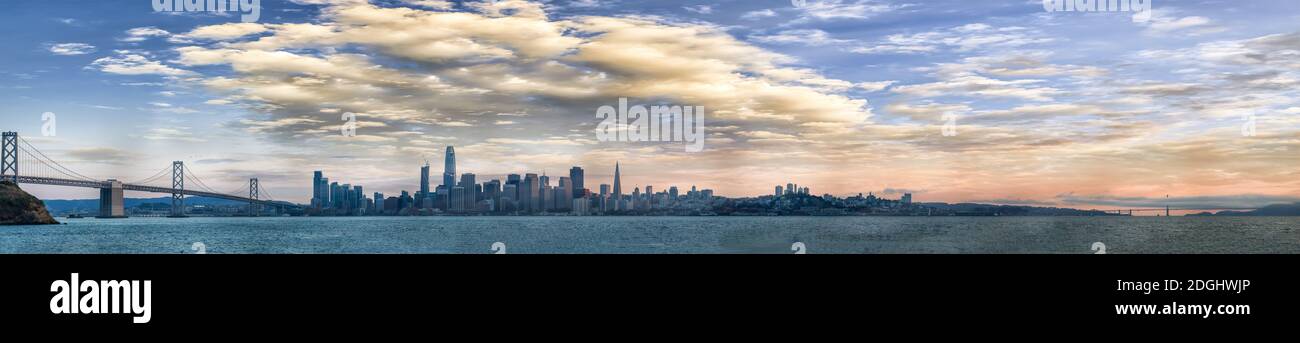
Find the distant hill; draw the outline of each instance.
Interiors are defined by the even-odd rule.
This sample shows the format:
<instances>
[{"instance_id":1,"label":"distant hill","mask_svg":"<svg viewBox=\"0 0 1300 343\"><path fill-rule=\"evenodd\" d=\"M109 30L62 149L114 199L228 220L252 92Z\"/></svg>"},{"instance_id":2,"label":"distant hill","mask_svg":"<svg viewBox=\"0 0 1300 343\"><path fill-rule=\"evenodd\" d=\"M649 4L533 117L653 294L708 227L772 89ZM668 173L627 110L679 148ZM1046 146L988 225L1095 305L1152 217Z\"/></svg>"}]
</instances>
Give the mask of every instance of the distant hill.
<instances>
[{"instance_id":1,"label":"distant hill","mask_svg":"<svg viewBox=\"0 0 1300 343\"><path fill-rule=\"evenodd\" d=\"M1091 210L1083 210L1067 208L1043 207L1008 205L998 205L967 203L950 204L946 203L918 203L921 205L943 211L948 211L961 215L986 216L1100 216L1108 215L1103 211Z\"/></svg>"},{"instance_id":2,"label":"distant hill","mask_svg":"<svg viewBox=\"0 0 1300 343\"><path fill-rule=\"evenodd\" d=\"M1294 204L1280 204L1267 206L1253 211L1226 211L1213 214L1213 216L1300 216L1300 203L1296 203ZM1200 215L1210 215L1207 212Z\"/></svg>"},{"instance_id":3,"label":"distant hill","mask_svg":"<svg viewBox=\"0 0 1300 343\"><path fill-rule=\"evenodd\" d=\"M75 200L45 200L44 203L49 212L62 214L75 212L88 213L97 213L99 209L99 199L79 199ZM200 197L187 197L184 203L188 206L200 205L215 206L220 206L241 205L246 203L242 202L220 199ZM171 205L171 197L161 197L159 198L128 198L124 199L124 203L125 207L134 207L142 204L153 203Z\"/></svg>"}]
</instances>

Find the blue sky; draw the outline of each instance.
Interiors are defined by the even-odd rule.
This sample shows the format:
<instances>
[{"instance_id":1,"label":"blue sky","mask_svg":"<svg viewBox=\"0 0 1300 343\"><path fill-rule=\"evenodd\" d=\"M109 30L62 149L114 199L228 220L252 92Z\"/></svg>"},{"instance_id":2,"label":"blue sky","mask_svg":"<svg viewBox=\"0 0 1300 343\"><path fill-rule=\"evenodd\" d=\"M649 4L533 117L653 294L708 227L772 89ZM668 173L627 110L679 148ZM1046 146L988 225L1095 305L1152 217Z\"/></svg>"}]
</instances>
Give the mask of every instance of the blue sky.
<instances>
[{"instance_id":1,"label":"blue sky","mask_svg":"<svg viewBox=\"0 0 1300 343\"><path fill-rule=\"evenodd\" d=\"M1293 1L1156 1L1149 22L1135 22L1132 13L1047 12L1040 1L928 1L810 0L800 7L789 1L659 1L581 0L475 2L441 1L264 0L257 23L241 23L238 16L207 13L155 13L147 0L87 2L14 1L0 15L8 53L0 55L0 86L6 125L82 173L102 178L143 179L173 160L185 160L219 189L234 188L256 175L277 194L305 202L313 170L387 194L415 188L418 167L448 145L456 145L462 168L484 180L510 173L561 171L582 164L593 184L608 183L614 161L624 162L626 188L700 185L730 196L766 194L775 185L795 182L837 195L907 190L923 201L972 201L1090 207L1150 205L1166 194L1200 204L1237 206L1296 200L1300 103L1295 100L1300 59L1300 5ZM593 111L622 97L642 102L705 106L710 109L708 150L686 154L679 145L596 142ZM356 138L338 135L339 114L356 113L361 124ZM60 198L93 197L84 190L36 187L37 196ZM40 137L43 112L58 114L57 137ZM1257 116L1258 135L1245 137L1239 133L1246 114ZM955 118L956 137L941 134L949 118Z\"/></svg>"}]
</instances>

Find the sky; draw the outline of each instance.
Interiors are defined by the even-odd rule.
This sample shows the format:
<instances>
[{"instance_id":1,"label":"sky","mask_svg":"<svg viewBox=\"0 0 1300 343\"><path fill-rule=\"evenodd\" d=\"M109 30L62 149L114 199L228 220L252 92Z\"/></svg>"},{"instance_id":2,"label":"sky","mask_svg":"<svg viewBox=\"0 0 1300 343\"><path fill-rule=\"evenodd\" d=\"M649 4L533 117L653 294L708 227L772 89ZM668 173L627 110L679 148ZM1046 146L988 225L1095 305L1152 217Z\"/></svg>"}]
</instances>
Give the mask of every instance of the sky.
<instances>
[{"instance_id":1,"label":"sky","mask_svg":"<svg viewBox=\"0 0 1300 343\"><path fill-rule=\"evenodd\" d=\"M155 12L149 0L119 1L7 1L1 11L0 106L5 130L15 130L61 164L93 178L144 179L180 159L214 189L238 189L254 176L279 200L308 202L313 170L322 170L332 180L388 194L418 189L419 167L427 161L439 171L445 146L456 146L459 171L475 173L481 182L513 173L545 173L557 179L575 165L586 169L588 189L611 182L615 161L622 163L623 190L698 186L730 197L769 195L777 184L798 183L816 194L851 195L871 192L895 199L908 191L920 202L972 202L1104 209L1165 206L1236 208L1300 201L1300 3L1293 1L1154 1L1148 21L1126 12L1048 12L1040 1L733 0L691 1L565 0L538 1L342 0L263 0L257 22L243 22L237 13ZM597 108L617 105L621 97L634 104L704 106L706 139L704 151L688 152L681 142L609 142L596 139ZM28 185L29 191L45 199L97 197L95 190ZM43 112L56 113L57 132L42 136ZM355 137L342 134L348 112L356 116Z\"/></svg>"}]
</instances>

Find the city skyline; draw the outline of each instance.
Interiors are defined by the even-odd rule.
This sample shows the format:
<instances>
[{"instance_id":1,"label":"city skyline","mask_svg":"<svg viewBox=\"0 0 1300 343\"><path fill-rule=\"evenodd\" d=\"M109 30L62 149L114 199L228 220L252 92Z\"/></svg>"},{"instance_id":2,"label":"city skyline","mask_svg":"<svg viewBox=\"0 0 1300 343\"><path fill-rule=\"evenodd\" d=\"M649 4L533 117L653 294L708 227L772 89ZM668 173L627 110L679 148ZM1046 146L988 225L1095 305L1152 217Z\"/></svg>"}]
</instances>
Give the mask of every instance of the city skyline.
<instances>
[{"instance_id":1,"label":"city skyline","mask_svg":"<svg viewBox=\"0 0 1300 343\"><path fill-rule=\"evenodd\" d=\"M387 2L322 1L265 1L266 10L257 24L206 14L157 14L146 8L98 3L12 4L25 15L1 26L26 35L0 38L14 53L0 57L7 124L63 161L95 177L133 179L177 159L213 178L215 188L233 188L256 176L295 202L307 204L313 191L310 170L325 170L332 178L386 192L412 189L411 173L448 145L470 158L454 168L504 174L477 174L478 180L505 179L511 171L560 171L588 165L588 180L613 180L612 164L638 172L620 176L625 194L641 185L696 184L730 197L761 196L792 180L835 195L912 193L927 200L1092 208L1154 207L1166 200L1227 208L1300 201L1297 82L1296 2L1272 1L1226 4L1209 1L1155 3L1150 22L1135 22L1122 13L1052 13L1030 0L997 4L945 1L914 4L892 1L808 1L812 6L793 6L790 1L669 1L615 5L609 1ZM595 141L595 111L627 97L633 103L701 106L708 109L708 143L702 153L683 153L680 144ZM93 198L89 191L33 186L33 194L50 199ZM42 137L42 113L58 114L58 135ZM356 114L356 136L338 134L346 113ZM387 35L417 37L417 42L375 39ZM942 128L953 117L953 136ZM443 37L412 28L435 28ZM637 47L644 55L620 53ZM1088 35L1066 34L1086 28Z\"/></svg>"}]
</instances>

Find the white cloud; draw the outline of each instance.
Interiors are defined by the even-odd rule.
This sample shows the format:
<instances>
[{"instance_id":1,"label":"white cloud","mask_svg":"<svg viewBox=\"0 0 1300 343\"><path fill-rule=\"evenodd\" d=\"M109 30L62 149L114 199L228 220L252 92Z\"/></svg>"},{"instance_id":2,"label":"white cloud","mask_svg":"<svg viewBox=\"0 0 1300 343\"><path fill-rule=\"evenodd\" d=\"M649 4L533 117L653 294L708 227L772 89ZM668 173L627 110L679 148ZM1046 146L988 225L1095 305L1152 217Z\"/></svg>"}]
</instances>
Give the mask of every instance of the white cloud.
<instances>
[{"instance_id":1,"label":"white cloud","mask_svg":"<svg viewBox=\"0 0 1300 343\"><path fill-rule=\"evenodd\" d=\"M227 23L217 25L205 26L197 28L185 34L176 36L176 40L202 39L211 40L231 40L265 32L272 30L266 25L255 23Z\"/></svg>"},{"instance_id":2,"label":"white cloud","mask_svg":"<svg viewBox=\"0 0 1300 343\"><path fill-rule=\"evenodd\" d=\"M106 57L95 60L88 68L96 69L108 73L126 75L153 75L176 76L191 75L189 71L173 68L156 61L151 60L143 55L128 53L120 53L114 57Z\"/></svg>"},{"instance_id":3,"label":"white cloud","mask_svg":"<svg viewBox=\"0 0 1300 343\"><path fill-rule=\"evenodd\" d=\"M696 5L694 6L687 6L682 8L688 11L697 14L712 14L713 10L712 6L706 5Z\"/></svg>"},{"instance_id":4,"label":"white cloud","mask_svg":"<svg viewBox=\"0 0 1300 343\"><path fill-rule=\"evenodd\" d=\"M803 2L802 6L797 7L803 14L805 18L823 20L846 19L863 19L868 18L877 14L889 12L902 7L898 5L893 5L874 0L815 0Z\"/></svg>"},{"instance_id":5,"label":"white cloud","mask_svg":"<svg viewBox=\"0 0 1300 343\"><path fill-rule=\"evenodd\" d=\"M60 43L56 44L53 44L48 47L48 51L56 55L66 56L81 55L92 53L96 50L96 47L92 45L83 43Z\"/></svg>"},{"instance_id":6,"label":"white cloud","mask_svg":"<svg viewBox=\"0 0 1300 343\"><path fill-rule=\"evenodd\" d=\"M882 81L878 82L865 82L859 83L854 86L868 92L876 92L884 90L890 86L898 82L899 81Z\"/></svg>"},{"instance_id":7,"label":"white cloud","mask_svg":"<svg viewBox=\"0 0 1300 343\"><path fill-rule=\"evenodd\" d=\"M452 3L447 0L401 0L406 4L440 10L447 10L452 8Z\"/></svg>"},{"instance_id":8,"label":"white cloud","mask_svg":"<svg viewBox=\"0 0 1300 343\"><path fill-rule=\"evenodd\" d=\"M1225 31L1227 29L1217 25L1209 18L1201 16L1178 16L1179 10L1172 8L1160 8L1152 10L1152 16L1150 20L1146 22L1147 28L1146 34L1159 36L1177 33L1185 35L1200 35Z\"/></svg>"},{"instance_id":9,"label":"white cloud","mask_svg":"<svg viewBox=\"0 0 1300 343\"><path fill-rule=\"evenodd\" d=\"M770 9L764 9L760 10L752 11L746 13L741 16L741 19L748 20L759 20L759 19L775 17L778 15L774 10Z\"/></svg>"},{"instance_id":10,"label":"white cloud","mask_svg":"<svg viewBox=\"0 0 1300 343\"><path fill-rule=\"evenodd\" d=\"M912 34L896 34L887 36L883 40L864 46L853 48L851 52L866 54L918 54L938 52L948 49L962 52L1000 48L1015 48L1051 42L1053 39L1021 27L1007 27L997 28L984 24L976 23L934 31Z\"/></svg>"},{"instance_id":11,"label":"white cloud","mask_svg":"<svg viewBox=\"0 0 1300 343\"><path fill-rule=\"evenodd\" d=\"M821 46L846 43L850 41L834 39L825 31L814 29L801 29L797 30L787 30L769 35L758 35L750 36L751 40L758 42L774 44L794 44L810 46Z\"/></svg>"},{"instance_id":12,"label":"white cloud","mask_svg":"<svg viewBox=\"0 0 1300 343\"><path fill-rule=\"evenodd\" d=\"M120 39L125 42L139 42L144 41L152 37L166 37L171 35L171 33L167 31L154 27L140 27L131 29L126 32L127 36L128 37Z\"/></svg>"}]
</instances>

